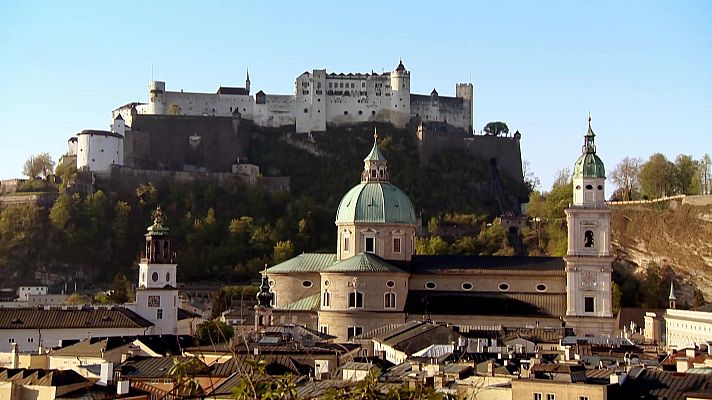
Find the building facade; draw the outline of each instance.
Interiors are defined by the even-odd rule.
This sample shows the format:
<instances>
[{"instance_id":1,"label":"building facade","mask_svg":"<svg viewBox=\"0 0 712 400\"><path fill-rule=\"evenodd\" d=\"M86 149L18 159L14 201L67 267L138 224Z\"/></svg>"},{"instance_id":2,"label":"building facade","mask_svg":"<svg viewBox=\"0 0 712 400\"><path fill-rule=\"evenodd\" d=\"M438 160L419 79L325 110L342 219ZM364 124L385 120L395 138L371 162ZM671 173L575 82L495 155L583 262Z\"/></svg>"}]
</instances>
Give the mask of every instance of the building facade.
<instances>
[{"instance_id":1,"label":"building facade","mask_svg":"<svg viewBox=\"0 0 712 400\"><path fill-rule=\"evenodd\" d=\"M574 175L574 204L566 210L569 227L569 249L566 257L415 256L415 209L408 196L390 182L388 164L376 140L370 153L364 160L361 182L344 195L336 213L337 254L303 254L267 269L274 300L274 315L288 318L299 315L305 324L311 320L303 316L316 314L316 329L345 340L387 324L426 319L448 322L457 325L494 326L502 325L515 328L570 328L578 335L612 335L614 322L611 311L610 213L604 202L604 166L597 154L589 118L589 127Z\"/></svg>"}]
</instances>

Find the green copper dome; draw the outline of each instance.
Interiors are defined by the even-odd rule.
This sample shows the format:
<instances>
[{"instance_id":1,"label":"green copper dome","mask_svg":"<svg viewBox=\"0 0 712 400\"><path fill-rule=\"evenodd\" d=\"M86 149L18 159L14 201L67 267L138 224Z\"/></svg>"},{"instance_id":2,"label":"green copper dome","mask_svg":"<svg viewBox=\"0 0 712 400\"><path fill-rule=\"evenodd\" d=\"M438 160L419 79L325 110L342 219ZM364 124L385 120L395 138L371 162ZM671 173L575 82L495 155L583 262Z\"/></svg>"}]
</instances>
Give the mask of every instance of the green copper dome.
<instances>
[{"instance_id":1,"label":"green copper dome","mask_svg":"<svg viewBox=\"0 0 712 400\"><path fill-rule=\"evenodd\" d=\"M589 114L588 122L589 122L588 130L584 137L585 140L582 149L582 154L575 163L573 178L606 178L604 164L602 160L596 155L595 136L591 126L591 118Z\"/></svg>"},{"instance_id":2,"label":"green copper dome","mask_svg":"<svg viewBox=\"0 0 712 400\"><path fill-rule=\"evenodd\" d=\"M338 208L336 219L336 224L347 223L387 223L415 225L416 221L413 205L405 193L393 185L387 182L375 182L364 182L352 188L342 199Z\"/></svg>"},{"instance_id":3,"label":"green copper dome","mask_svg":"<svg viewBox=\"0 0 712 400\"><path fill-rule=\"evenodd\" d=\"M601 159L595 154L582 154L576 162L574 169L573 177L596 178L606 178L604 165Z\"/></svg>"}]
</instances>

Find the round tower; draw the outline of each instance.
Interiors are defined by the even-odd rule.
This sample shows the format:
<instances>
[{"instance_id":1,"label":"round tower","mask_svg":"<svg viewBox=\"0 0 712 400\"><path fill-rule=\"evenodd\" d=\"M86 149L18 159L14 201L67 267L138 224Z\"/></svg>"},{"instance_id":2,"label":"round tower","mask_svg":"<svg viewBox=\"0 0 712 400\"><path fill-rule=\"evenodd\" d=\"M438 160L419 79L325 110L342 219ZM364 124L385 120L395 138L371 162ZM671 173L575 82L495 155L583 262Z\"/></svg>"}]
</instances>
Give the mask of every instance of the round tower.
<instances>
[{"instance_id":1,"label":"round tower","mask_svg":"<svg viewBox=\"0 0 712 400\"><path fill-rule=\"evenodd\" d=\"M165 86L165 82L159 81L150 81L149 86L149 114L166 114Z\"/></svg>"},{"instance_id":2,"label":"round tower","mask_svg":"<svg viewBox=\"0 0 712 400\"><path fill-rule=\"evenodd\" d=\"M401 59L395 70L390 73L391 83L390 116L391 123L399 127L405 127L410 120L411 115L410 98L410 72L404 66Z\"/></svg>"}]
</instances>

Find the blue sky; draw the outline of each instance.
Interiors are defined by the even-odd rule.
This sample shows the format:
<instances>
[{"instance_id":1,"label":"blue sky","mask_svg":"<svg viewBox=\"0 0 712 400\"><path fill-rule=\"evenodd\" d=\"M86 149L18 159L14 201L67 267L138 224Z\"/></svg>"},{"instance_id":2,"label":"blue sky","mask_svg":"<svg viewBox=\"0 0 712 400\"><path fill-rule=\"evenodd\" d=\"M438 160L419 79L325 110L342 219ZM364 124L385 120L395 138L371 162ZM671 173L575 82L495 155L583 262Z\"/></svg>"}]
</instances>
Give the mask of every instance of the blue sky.
<instances>
[{"instance_id":1,"label":"blue sky","mask_svg":"<svg viewBox=\"0 0 712 400\"><path fill-rule=\"evenodd\" d=\"M66 139L84 129L108 129L111 109L131 101L146 101L152 63L155 79L167 81L167 90L213 91L220 85L242 85L247 66L250 70L253 92L292 93L297 74L319 67L336 72L362 72L394 69L400 56L411 73L412 92L428 93L435 87L441 95L454 95L455 83L471 80L475 88L475 127L480 130L488 121L502 120L522 132L522 154L548 189L558 169L572 166L580 151L588 110L592 112L599 153L610 171L625 155L646 158L656 151L673 158L680 152L698 157L712 150L712 31L712 1L696 1L478 2L474 1L240 2L149 1L107 2L6 2L0 12L0 178L18 177L27 156L48 150L56 159L66 151Z\"/></svg>"}]
</instances>

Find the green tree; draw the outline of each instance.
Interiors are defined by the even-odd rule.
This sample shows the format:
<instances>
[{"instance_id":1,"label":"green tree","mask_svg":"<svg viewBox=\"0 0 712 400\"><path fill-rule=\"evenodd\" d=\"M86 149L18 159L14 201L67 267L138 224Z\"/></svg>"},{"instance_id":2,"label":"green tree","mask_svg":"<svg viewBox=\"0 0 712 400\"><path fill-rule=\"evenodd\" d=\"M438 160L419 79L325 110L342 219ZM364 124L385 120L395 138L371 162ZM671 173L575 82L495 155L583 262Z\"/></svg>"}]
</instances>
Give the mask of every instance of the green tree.
<instances>
[{"instance_id":1,"label":"green tree","mask_svg":"<svg viewBox=\"0 0 712 400\"><path fill-rule=\"evenodd\" d=\"M612 282L611 290L612 304L612 310L614 315L617 315L620 310L621 306L622 293L620 286L616 282Z\"/></svg>"},{"instance_id":2,"label":"green tree","mask_svg":"<svg viewBox=\"0 0 712 400\"><path fill-rule=\"evenodd\" d=\"M23 168L23 174L32 179L40 178L41 177L46 179L53 171L55 163L49 153L44 152L37 155L30 156L26 161Z\"/></svg>"},{"instance_id":3,"label":"green tree","mask_svg":"<svg viewBox=\"0 0 712 400\"><path fill-rule=\"evenodd\" d=\"M73 203L73 198L66 194L61 194L56 199L50 211L49 217L50 221L55 228L64 233L72 217Z\"/></svg>"},{"instance_id":4,"label":"green tree","mask_svg":"<svg viewBox=\"0 0 712 400\"><path fill-rule=\"evenodd\" d=\"M682 154L677 156L674 164L672 173L673 181L673 189L675 193L680 194L695 195L700 193L700 183L698 173L699 167L697 161L694 160L692 156Z\"/></svg>"},{"instance_id":5,"label":"green tree","mask_svg":"<svg viewBox=\"0 0 712 400\"><path fill-rule=\"evenodd\" d=\"M673 182L673 165L662 153L655 153L641 166L640 177L641 188L644 196L650 199L654 199L673 194L671 182Z\"/></svg>"},{"instance_id":6,"label":"green tree","mask_svg":"<svg viewBox=\"0 0 712 400\"><path fill-rule=\"evenodd\" d=\"M94 297L94 302L95 302L102 305L111 304L111 300L109 296L104 292L98 292Z\"/></svg>"},{"instance_id":7,"label":"green tree","mask_svg":"<svg viewBox=\"0 0 712 400\"><path fill-rule=\"evenodd\" d=\"M234 329L227 324L217 319L212 319L197 326L197 337L202 344L208 344L228 342L234 335Z\"/></svg>"},{"instance_id":8,"label":"green tree","mask_svg":"<svg viewBox=\"0 0 712 400\"><path fill-rule=\"evenodd\" d=\"M61 184L60 188L63 190L76 181L76 179L78 172L76 167L76 163L63 162L58 164L55 170L55 175L61 179Z\"/></svg>"},{"instance_id":9,"label":"green tree","mask_svg":"<svg viewBox=\"0 0 712 400\"><path fill-rule=\"evenodd\" d=\"M114 278L112 284L112 290L109 299L115 304L123 304L130 301L134 297L134 293L133 286L128 279L123 273L117 273Z\"/></svg>"},{"instance_id":10,"label":"green tree","mask_svg":"<svg viewBox=\"0 0 712 400\"><path fill-rule=\"evenodd\" d=\"M501 121L497 121L495 122L490 122L486 124L483 130L486 134L498 136L504 134L509 134L509 129L506 123Z\"/></svg>"},{"instance_id":11,"label":"green tree","mask_svg":"<svg viewBox=\"0 0 712 400\"><path fill-rule=\"evenodd\" d=\"M116 252L120 254L127 250L130 220L131 207L127 202L121 201L117 201L114 208L114 218L112 226L112 230Z\"/></svg>"}]
</instances>

